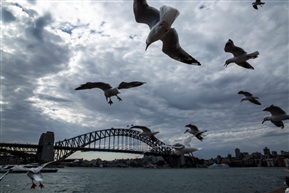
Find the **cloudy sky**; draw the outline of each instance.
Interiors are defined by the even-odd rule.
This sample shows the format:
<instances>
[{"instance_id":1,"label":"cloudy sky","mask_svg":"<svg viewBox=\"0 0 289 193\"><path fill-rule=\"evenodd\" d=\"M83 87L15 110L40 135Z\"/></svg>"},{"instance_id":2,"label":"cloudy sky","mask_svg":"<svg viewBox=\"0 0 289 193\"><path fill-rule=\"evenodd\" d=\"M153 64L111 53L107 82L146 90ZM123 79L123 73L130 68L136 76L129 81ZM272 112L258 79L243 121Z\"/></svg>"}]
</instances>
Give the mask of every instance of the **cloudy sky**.
<instances>
[{"instance_id":1,"label":"cloudy sky","mask_svg":"<svg viewBox=\"0 0 289 193\"><path fill-rule=\"evenodd\" d=\"M1 142L37 143L42 132L51 131L55 132L55 142L93 131L112 128L125 128L130 124L146 126L155 131L159 131L158 138L167 144L180 142L189 135L184 133L186 124L196 124L200 130L208 130L203 142L193 138L191 146L204 148L194 155L205 159L220 155L225 156L229 153L234 154L234 149L238 147L244 152L263 152L263 148L267 146L273 151L288 150L289 121L284 122L285 128L281 129L268 122L262 123L263 117L270 114L262 109L272 104L279 106L289 114L289 81L288 0L264 1L266 4L258 10L253 9L250 1L196 1L162 1L148 0L148 4L156 8L166 5L177 8L181 13L172 26L178 31L181 46L202 64L201 66L188 65L171 59L161 51L162 43L158 40L145 51L145 41L150 29L144 24L135 23L132 0L54 1L4 1L2 6L1 83ZM108 105L102 91L97 89L82 91L74 91L81 83L102 81L117 86L120 82L137 80L148 83L140 87L121 91L122 102L113 97L113 105ZM260 51L259 57L248 62L256 69L250 70L231 64L226 68L224 61L233 56L229 53L224 52L224 44L230 39L248 52ZM259 97L262 105L258 106L248 102L240 102L242 96L237 94L241 90L248 91ZM127 154L90 153L91 157L107 159ZM77 158L88 154L75 154Z\"/></svg>"}]
</instances>

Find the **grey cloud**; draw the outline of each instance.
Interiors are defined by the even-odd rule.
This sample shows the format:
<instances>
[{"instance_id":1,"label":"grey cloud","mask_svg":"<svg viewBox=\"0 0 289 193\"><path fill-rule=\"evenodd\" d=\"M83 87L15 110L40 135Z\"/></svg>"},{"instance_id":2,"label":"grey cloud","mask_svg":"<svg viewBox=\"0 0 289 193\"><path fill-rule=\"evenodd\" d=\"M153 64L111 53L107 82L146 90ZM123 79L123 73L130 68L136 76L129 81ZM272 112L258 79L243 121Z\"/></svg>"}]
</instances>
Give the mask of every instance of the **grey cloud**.
<instances>
[{"instance_id":1,"label":"grey cloud","mask_svg":"<svg viewBox=\"0 0 289 193\"><path fill-rule=\"evenodd\" d=\"M8 10L4 7L2 7L1 12L1 16L2 16L1 20L5 23L9 23L15 21L16 19L16 17Z\"/></svg>"}]
</instances>

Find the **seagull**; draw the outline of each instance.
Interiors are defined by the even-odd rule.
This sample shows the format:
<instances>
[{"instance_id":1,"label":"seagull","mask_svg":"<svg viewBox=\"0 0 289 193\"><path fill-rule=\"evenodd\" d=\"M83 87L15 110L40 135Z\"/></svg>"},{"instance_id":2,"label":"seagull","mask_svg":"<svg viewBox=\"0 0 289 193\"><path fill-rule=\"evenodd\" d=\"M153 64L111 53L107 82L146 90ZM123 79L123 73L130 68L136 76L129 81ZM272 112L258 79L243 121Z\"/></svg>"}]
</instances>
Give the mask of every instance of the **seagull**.
<instances>
[{"instance_id":1,"label":"seagull","mask_svg":"<svg viewBox=\"0 0 289 193\"><path fill-rule=\"evenodd\" d=\"M143 131L143 132L138 135L142 136L146 136L149 137L154 141L158 140L157 139L155 136L155 135L160 132L158 131L154 132L152 131L148 128L144 126L133 126L129 128L131 129L135 129L133 128L140 129Z\"/></svg>"},{"instance_id":2,"label":"seagull","mask_svg":"<svg viewBox=\"0 0 289 193\"><path fill-rule=\"evenodd\" d=\"M35 189L36 185L37 186L34 182L35 181L39 182L39 187L42 189L44 187L42 183L40 182L43 181L43 177L41 171L45 166L55 161L51 161L46 163L45 163L37 167L33 168L26 168L22 166L17 166L17 169L25 170L27 171L27 175L32 181L31 189Z\"/></svg>"},{"instance_id":3,"label":"seagull","mask_svg":"<svg viewBox=\"0 0 289 193\"><path fill-rule=\"evenodd\" d=\"M262 124L266 121L270 121L275 125L278 127L281 127L282 130L284 127L284 125L282 121L283 120L289 119L289 115L283 110L280 107L272 105L267 107L262 111L267 111L271 113L271 116L268 116L264 117Z\"/></svg>"},{"instance_id":4,"label":"seagull","mask_svg":"<svg viewBox=\"0 0 289 193\"><path fill-rule=\"evenodd\" d=\"M192 136L189 136L189 137L185 139L183 144L179 143L177 143L173 145L167 145L167 146L172 148L173 150L171 151L175 154L179 155L188 154L198 150L200 150L203 148L195 148L190 146L190 144L189 144L192 138Z\"/></svg>"},{"instance_id":5,"label":"seagull","mask_svg":"<svg viewBox=\"0 0 289 193\"><path fill-rule=\"evenodd\" d=\"M233 54L234 56L234 57L227 60L226 61L224 65L225 66L227 67L230 63L235 63L240 66L249 69L255 69L247 62L245 62L249 59L253 59L258 57L259 53L258 51L252 52L254 53L247 54L242 48L235 46L233 41L230 38L227 43L225 45L224 50L225 52L229 52Z\"/></svg>"},{"instance_id":6,"label":"seagull","mask_svg":"<svg viewBox=\"0 0 289 193\"><path fill-rule=\"evenodd\" d=\"M167 6L162 6L160 9L160 18L159 20L151 29L146 40L146 51L150 44L151 44L156 41L161 39L169 30L170 29L172 24L178 16L179 15L179 11L177 9Z\"/></svg>"},{"instance_id":7,"label":"seagull","mask_svg":"<svg viewBox=\"0 0 289 193\"><path fill-rule=\"evenodd\" d=\"M189 127L189 129L187 129L184 133L188 132L192 134L201 141L203 140L203 138L202 134L205 132L207 132L207 130L201 131L198 130L197 126L190 124L189 124L184 127Z\"/></svg>"},{"instance_id":8,"label":"seagull","mask_svg":"<svg viewBox=\"0 0 289 193\"><path fill-rule=\"evenodd\" d=\"M254 7L257 11L258 9L258 5L260 5L262 8L262 5L266 3L262 2L260 1L262 0L254 0L256 1L252 3L253 9Z\"/></svg>"},{"instance_id":9,"label":"seagull","mask_svg":"<svg viewBox=\"0 0 289 193\"><path fill-rule=\"evenodd\" d=\"M241 102L245 100L251 101L250 102L255 104L257 105L261 105L261 103L256 99L260 99L259 98L254 96L250 93L245 91L239 91L238 94L242 94L245 96L241 99L240 103Z\"/></svg>"},{"instance_id":10,"label":"seagull","mask_svg":"<svg viewBox=\"0 0 289 193\"><path fill-rule=\"evenodd\" d=\"M187 64L196 65L201 65L200 62L195 59L182 49L179 43L179 40L177 32L174 28L171 28L171 26L174 21L179 14L178 10L175 9L168 6L161 6L160 11L155 8L148 5L146 0L134 0L133 7L136 23L143 23L148 25L150 29L150 32L146 41L146 50L150 44L160 39L163 43L162 51L170 57L176 60Z\"/></svg>"},{"instance_id":11,"label":"seagull","mask_svg":"<svg viewBox=\"0 0 289 193\"><path fill-rule=\"evenodd\" d=\"M133 81L131 82L122 82L117 86L119 87L114 88L109 84L102 82L88 82L79 86L80 87L75 88L75 90L82 90L89 89L98 88L104 91L104 96L105 94L106 99L110 105L113 103L111 99L112 96L116 96L119 101L123 100L117 95L121 92L118 91L121 89L127 89L140 86L144 84L145 84L145 82Z\"/></svg>"}]
</instances>

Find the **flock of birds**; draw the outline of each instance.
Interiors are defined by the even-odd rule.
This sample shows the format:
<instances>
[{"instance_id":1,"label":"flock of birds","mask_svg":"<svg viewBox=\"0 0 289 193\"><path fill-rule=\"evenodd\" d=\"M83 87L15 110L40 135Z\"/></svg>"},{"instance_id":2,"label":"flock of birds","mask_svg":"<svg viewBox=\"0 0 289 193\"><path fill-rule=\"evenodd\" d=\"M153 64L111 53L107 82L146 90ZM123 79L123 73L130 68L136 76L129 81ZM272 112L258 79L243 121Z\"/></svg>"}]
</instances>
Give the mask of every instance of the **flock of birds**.
<instances>
[{"instance_id":1,"label":"flock of birds","mask_svg":"<svg viewBox=\"0 0 289 193\"><path fill-rule=\"evenodd\" d=\"M136 22L148 25L150 29L150 31L146 39L146 46L145 50L147 50L150 45L159 40L163 42L162 51L167 55L173 59L190 65L201 65L201 63L189 54L180 46L177 31L171 27L173 23L179 15L179 11L172 7L163 5L159 10L153 7L149 6L146 0L133 0L133 10ZM233 58L226 60L224 66L227 67L230 63L234 63L241 67L248 69L255 69L247 61L250 59L254 59L258 57L259 53L258 51L248 53L242 48L235 45L233 41L230 38L225 45L224 51L233 54ZM119 92L119 89L125 89L137 87L146 83L144 82L135 81L131 82L122 82L118 87L114 88L109 84L102 82L88 82L79 86L74 90L80 90L96 88L103 90L106 99L111 106L112 102L110 97L115 96L120 100L123 100L118 96ZM266 116L262 123L266 121L270 121L278 127L284 128L283 120L289 119L289 116L279 107L272 105L266 108L262 111L269 111L272 116ZM133 126L129 129L140 129L143 131L140 135L149 137L153 140L156 140L155 135L159 132L154 132L144 126ZM246 91L240 91L237 93L245 96L240 101L249 101L257 105L261 105L257 97ZM185 126L190 128L186 131L192 134L202 141L203 139L202 134L207 131L199 131L196 126L191 124ZM266 4L260 0L257 0L251 4L256 10L260 6ZM175 147L173 144L171 147Z\"/></svg>"},{"instance_id":2,"label":"flock of birds","mask_svg":"<svg viewBox=\"0 0 289 193\"><path fill-rule=\"evenodd\" d=\"M180 47L177 30L171 27L173 23L180 13L177 9L167 6L162 6L159 10L148 5L146 0L133 0L133 10L136 22L146 24L149 26L150 30L146 40L146 46L145 51L153 43L159 40L163 42L162 50L164 53L173 59L187 64L200 66L202 64ZM116 87L112 87L110 84L102 82L88 82L79 86L74 90L81 90L97 88L102 90L109 105L113 104L111 97L115 96L119 101L123 100L117 95L120 94L119 90L137 87L145 84L145 82L135 81L130 82L122 82ZM255 69L246 60L258 58L259 52L257 51L248 54L244 49L234 45L233 41L229 39L224 48L224 51L233 54L234 57L226 60L224 66L228 66L230 63L234 63L246 69ZM165 146L171 147L174 153L179 155L184 154L191 153L202 148L194 148L189 145L193 135L202 142L204 134L208 130L200 131L196 125L188 124L185 133L193 134L190 137L186 138L183 144L179 143ZM15 166L7 171L4 175L0 177L0 181L10 172L16 169L27 170L27 175L32 181L31 189L34 189L37 185L33 182L38 180L40 189L44 187L41 181L43 180L41 172L40 172L42 168L51 163L50 161L36 168L25 168L21 166ZM263 111L267 111L271 113L271 115L265 117L262 123L266 121L270 121L278 127L284 128L283 120L289 119L289 117L284 110L277 106L272 105L265 108ZM154 140L158 140L155 136L159 131L151 131L148 127L142 126L131 126L130 129L141 129L142 131L139 135L148 137ZM237 93L245 96L241 100L241 102L246 100L257 105L261 105L259 98L254 96L250 93L245 91L240 91ZM261 0L257 0L251 4L256 9L264 4Z\"/></svg>"}]
</instances>

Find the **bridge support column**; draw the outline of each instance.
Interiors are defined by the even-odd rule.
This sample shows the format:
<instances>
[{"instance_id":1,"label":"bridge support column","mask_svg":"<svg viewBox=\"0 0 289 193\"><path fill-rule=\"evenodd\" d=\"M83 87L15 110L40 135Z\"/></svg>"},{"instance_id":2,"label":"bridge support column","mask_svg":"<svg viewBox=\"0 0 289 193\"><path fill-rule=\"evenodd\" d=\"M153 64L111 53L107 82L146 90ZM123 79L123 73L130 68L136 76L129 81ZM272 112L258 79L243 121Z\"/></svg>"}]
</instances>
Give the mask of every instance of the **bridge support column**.
<instances>
[{"instance_id":1,"label":"bridge support column","mask_svg":"<svg viewBox=\"0 0 289 193\"><path fill-rule=\"evenodd\" d=\"M40 137L38 145L41 146L37 151L36 155L39 161L45 161L45 162L49 161L53 161L54 159L54 133L49 131L45 132L47 133L42 133L42 135Z\"/></svg>"}]
</instances>

